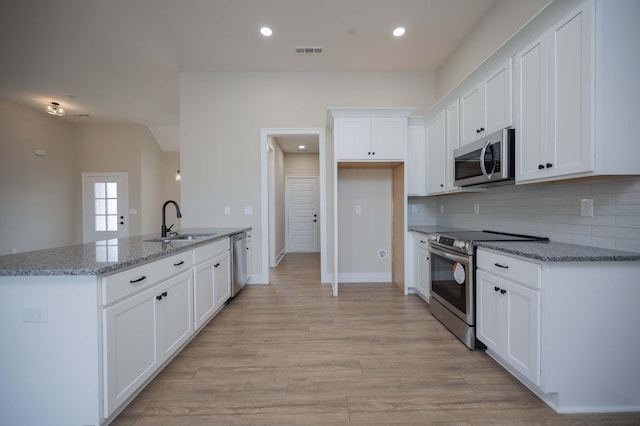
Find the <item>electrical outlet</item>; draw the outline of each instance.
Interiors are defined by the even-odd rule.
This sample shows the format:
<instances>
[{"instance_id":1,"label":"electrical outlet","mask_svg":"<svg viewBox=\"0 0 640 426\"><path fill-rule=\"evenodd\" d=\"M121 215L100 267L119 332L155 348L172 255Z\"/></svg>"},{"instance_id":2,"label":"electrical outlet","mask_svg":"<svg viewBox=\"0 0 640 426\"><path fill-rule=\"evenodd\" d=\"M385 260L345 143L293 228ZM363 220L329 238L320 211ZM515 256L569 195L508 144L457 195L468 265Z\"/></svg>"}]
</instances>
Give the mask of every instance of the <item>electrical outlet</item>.
<instances>
[{"instance_id":1,"label":"electrical outlet","mask_svg":"<svg viewBox=\"0 0 640 426\"><path fill-rule=\"evenodd\" d=\"M591 198L583 198L580 202L580 216L587 217L592 217L593 215L593 199Z\"/></svg>"},{"instance_id":2,"label":"electrical outlet","mask_svg":"<svg viewBox=\"0 0 640 426\"><path fill-rule=\"evenodd\" d=\"M361 214L362 212L362 210L361 205L356 205L355 208L355 214Z\"/></svg>"},{"instance_id":3,"label":"electrical outlet","mask_svg":"<svg viewBox=\"0 0 640 426\"><path fill-rule=\"evenodd\" d=\"M22 316L23 322L48 322L48 307L45 305L25 305L22 309Z\"/></svg>"},{"instance_id":4,"label":"electrical outlet","mask_svg":"<svg viewBox=\"0 0 640 426\"><path fill-rule=\"evenodd\" d=\"M474 203L474 214L479 214L480 207L479 203Z\"/></svg>"},{"instance_id":5,"label":"electrical outlet","mask_svg":"<svg viewBox=\"0 0 640 426\"><path fill-rule=\"evenodd\" d=\"M444 212L444 206L442 203L440 206L440 214L443 214Z\"/></svg>"},{"instance_id":6,"label":"electrical outlet","mask_svg":"<svg viewBox=\"0 0 640 426\"><path fill-rule=\"evenodd\" d=\"M253 215L253 208L250 206L245 206L244 209L244 214L247 215Z\"/></svg>"},{"instance_id":7,"label":"electrical outlet","mask_svg":"<svg viewBox=\"0 0 640 426\"><path fill-rule=\"evenodd\" d=\"M418 206L416 205L411 205L411 213L413 214L417 214L418 212Z\"/></svg>"},{"instance_id":8,"label":"electrical outlet","mask_svg":"<svg viewBox=\"0 0 640 426\"><path fill-rule=\"evenodd\" d=\"M224 214L226 215L230 215L230 208L229 206L225 206L224 209Z\"/></svg>"}]
</instances>

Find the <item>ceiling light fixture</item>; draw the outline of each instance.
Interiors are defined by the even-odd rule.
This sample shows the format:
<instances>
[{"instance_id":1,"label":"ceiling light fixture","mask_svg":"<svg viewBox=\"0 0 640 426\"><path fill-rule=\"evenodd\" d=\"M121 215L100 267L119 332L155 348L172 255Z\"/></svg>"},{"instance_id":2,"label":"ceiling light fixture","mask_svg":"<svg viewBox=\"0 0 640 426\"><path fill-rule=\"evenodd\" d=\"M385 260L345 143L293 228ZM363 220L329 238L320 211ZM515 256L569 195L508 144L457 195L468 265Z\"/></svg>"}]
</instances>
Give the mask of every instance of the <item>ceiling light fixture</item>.
<instances>
[{"instance_id":1,"label":"ceiling light fixture","mask_svg":"<svg viewBox=\"0 0 640 426\"><path fill-rule=\"evenodd\" d=\"M180 170L177 170L175 177L175 181L179 182L181 181L181 177Z\"/></svg>"},{"instance_id":2,"label":"ceiling light fixture","mask_svg":"<svg viewBox=\"0 0 640 426\"><path fill-rule=\"evenodd\" d=\"M273 33L271 28L267 27L262 27L261 29L260 27L260 32L263 36L268 37L272 35Z\"/></svg>"},{"instance_id":3,"label":"ceiling light fixture","mask_svg":"<svg viewBox=\"0 0 640 426\"><path fill-rule=\"evenodd\" d=\"M46 106L46 112L49 114L59 116L64 116L66 111L62 108L61 108L59 103L55 102L51 102L51 105Z\"/></svg>"},{"instance_id":4,"label":"ceiling light fixture","mask_svg":"<svg viewBox=\"0 0 640 426\"><path fill-rule=\"evenodd\" d=\"M406 31L404 27L399 27L393 30L393 35L396 37L400 37L404 35Z\"/></svg>"},{"instance_id":5,"label":"ceiling light fixture","mask_svg":"<svg viewBox=\"0 0 640 426\"><path fill-rule=\"evenodd\" d=\"M298 148L300 150L304 150L306 148L305 145L299 145Z\"/></svg>"}]
</instances>

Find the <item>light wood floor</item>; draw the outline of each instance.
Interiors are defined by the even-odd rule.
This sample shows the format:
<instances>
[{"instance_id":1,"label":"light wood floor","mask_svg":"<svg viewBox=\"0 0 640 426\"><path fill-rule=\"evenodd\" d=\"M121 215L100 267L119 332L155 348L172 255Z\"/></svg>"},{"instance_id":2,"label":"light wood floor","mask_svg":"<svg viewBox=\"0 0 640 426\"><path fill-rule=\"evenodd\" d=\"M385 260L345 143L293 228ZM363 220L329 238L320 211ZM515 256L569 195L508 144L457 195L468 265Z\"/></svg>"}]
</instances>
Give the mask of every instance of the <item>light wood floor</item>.
<instances>
[{"instance_id":1,"label":"light wood floor","mask_svg":"<svg viewBox=\"0 0 640 426\"><path fill-rule=\"evenodd\" d=\"M330 286L320 284L318 255L314 254L289 254L271 274L271 285L246 287L157 377L112 424L121 425L320 424L441 424L474 425L503 424L582 425L640 424L640 414L560 415L555 413L484 353L469 351L430 315L427 305L416 296L404 296L393 284L350 284L341 286L339 297L333 298Z\"/></svg>"}]
</instances>

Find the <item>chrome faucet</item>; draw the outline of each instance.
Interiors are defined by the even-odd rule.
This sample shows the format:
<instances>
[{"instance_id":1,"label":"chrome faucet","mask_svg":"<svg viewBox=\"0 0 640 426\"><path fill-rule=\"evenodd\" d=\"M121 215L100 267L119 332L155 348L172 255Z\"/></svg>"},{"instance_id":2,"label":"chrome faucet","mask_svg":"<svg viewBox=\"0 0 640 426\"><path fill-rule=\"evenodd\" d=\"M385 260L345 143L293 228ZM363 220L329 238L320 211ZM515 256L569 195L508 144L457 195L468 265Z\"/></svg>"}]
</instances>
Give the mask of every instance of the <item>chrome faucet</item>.
<instances>
[{"instance_id":1,"label":"chrome faucet","mask_svg":"<svg viewBox=\"0 0 640 426\"><path fill-rule=\"evenodd\" d=\"M182 217L179 206L176 202L172 200L167 200L164 204L162 208L162 220L161 237L163 238L167 237L167 231L171 228L167 228L166 223L166 208L168 204L172 204L176 207L177 218L181 218Z\"/></svg>"}]
</instances>

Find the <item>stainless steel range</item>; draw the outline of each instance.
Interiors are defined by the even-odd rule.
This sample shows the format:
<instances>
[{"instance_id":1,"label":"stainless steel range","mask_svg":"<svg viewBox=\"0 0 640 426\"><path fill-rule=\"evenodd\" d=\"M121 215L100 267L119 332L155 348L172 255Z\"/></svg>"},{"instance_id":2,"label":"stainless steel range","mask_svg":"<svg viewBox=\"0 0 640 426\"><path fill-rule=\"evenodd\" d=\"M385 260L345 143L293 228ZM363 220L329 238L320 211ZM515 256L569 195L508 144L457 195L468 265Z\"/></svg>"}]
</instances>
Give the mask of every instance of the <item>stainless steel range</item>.
<instances>
[{"instance_id":1,"label":"stainless steel range","mask_svg":"<svg viewBox=\"0 0 640 426\"><path fill-rule=\"evenodd\" d=\"M432 315L440 321L470 349L485 349L484 345L476 340L475 327L475 241L543 241L548 239L533 236L503 233L492 231L456 231L439 234L429 235L430 264L431 275L430 282L430 289L431 297L430 308Z\"/></svg>"}]
</instances>

